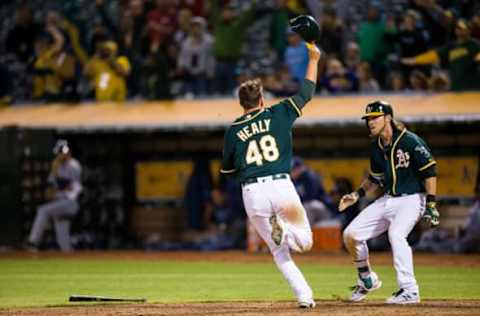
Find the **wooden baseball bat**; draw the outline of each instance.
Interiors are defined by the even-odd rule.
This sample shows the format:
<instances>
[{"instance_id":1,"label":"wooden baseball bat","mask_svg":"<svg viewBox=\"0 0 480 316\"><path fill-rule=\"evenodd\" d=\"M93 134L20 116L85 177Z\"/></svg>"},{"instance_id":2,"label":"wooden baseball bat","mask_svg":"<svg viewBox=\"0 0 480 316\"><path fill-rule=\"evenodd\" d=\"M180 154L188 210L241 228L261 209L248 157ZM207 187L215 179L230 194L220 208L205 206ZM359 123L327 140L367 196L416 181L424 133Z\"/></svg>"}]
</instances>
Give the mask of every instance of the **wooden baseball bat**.
<instances>
[{"instance_id":1,"label":"wooden baseball bat","mask_svg":"<svg viewBox=\"0 0 480 316\"><path fill-rule=\"evenodd\" d=\"M68 298L70 302L135 302L142 303L146 302L146 298L126 298L110 297L94 295L72 295Z\"/></svg>"}]
</instances>

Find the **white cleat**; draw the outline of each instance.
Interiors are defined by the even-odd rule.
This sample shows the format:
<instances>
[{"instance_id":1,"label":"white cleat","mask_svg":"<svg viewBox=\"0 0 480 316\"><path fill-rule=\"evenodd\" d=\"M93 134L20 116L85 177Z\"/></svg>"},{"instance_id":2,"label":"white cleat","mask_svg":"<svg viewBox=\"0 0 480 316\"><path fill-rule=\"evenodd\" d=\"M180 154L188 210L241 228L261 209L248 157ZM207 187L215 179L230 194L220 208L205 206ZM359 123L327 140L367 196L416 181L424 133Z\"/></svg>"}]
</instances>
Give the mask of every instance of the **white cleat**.
<instances>
[{"instance_id":1,"label":"white cleat","mask_svg":"<svg viewBox=\"0 0 480 316\"><path fill-rule=\"evenodd\" d=\"M418 293L413 291L409 291L404 289L400 289L400 290L392 294L392 296L386 300L386 304L416 304L420 303L420 297Z\"/></svg>"},{"instance_id":2,"label":"white cleat","mask_svg":"<svg viewBox=\"0 0 480 316\"><path fill-rule=\"evenodd\" d=\"M314 300L309 300L307 301L301 301L298 303L298 307L301 309L313 309L316 305L316 304Z\"/></svg>"},{"instance_id":3,"label":"white cleat","mask_svg":"<svg viewBox=\"0 0 480 316\"><path fill-rule=\"evenodd\" d=\"M378 277L376 273L372 271L367 279L362 279L358 278L357 285L352 288L353 290L350 299L351 302L358 302L364 300L369 293L374 291L378 289L382 286L382 281Z\"/></svg>"}]
</instances>

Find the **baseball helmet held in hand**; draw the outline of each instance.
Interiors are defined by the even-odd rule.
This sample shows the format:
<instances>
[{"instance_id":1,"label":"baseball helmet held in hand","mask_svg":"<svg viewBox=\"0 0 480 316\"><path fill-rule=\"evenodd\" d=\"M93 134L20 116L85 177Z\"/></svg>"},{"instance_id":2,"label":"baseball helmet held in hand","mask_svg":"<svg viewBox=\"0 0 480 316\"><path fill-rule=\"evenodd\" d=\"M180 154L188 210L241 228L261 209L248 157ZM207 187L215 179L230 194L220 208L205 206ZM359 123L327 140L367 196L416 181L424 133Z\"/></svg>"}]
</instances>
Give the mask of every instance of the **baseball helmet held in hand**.
<instances>
[{"instance_id":1,"label":"baseball helmet held in hand","mask_svg":"<svg viewBox=\"0 0 480 316\"><path fill-rule=\"evenodd\" d=\"M307 15L300 15L290 20L291 29L302 37L305 41L310 43L318 40L320 36L320 28L318 24L315 19L311 16Z\"/></svg>"}]
</instances>

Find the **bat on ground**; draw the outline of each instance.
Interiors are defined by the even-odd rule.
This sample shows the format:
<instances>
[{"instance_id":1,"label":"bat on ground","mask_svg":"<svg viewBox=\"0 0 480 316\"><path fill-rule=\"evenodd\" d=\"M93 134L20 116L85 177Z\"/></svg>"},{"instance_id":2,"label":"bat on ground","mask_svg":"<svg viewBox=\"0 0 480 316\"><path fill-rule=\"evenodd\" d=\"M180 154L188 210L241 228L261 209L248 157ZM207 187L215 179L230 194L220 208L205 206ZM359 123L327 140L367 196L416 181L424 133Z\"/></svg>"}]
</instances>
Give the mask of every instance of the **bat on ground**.
<instances>
[{"instance_id":1,"label":"bat on ground","mask_svg":"<svg viewBox=\"0 0 480 316\"><path fill-rule=\"evenodd\" d=\"M146 298L126 298L110 297L94 295L72 295L68 298L70 302L135 302L142 303L146 302Z\"/></svg>"}]
</instances>

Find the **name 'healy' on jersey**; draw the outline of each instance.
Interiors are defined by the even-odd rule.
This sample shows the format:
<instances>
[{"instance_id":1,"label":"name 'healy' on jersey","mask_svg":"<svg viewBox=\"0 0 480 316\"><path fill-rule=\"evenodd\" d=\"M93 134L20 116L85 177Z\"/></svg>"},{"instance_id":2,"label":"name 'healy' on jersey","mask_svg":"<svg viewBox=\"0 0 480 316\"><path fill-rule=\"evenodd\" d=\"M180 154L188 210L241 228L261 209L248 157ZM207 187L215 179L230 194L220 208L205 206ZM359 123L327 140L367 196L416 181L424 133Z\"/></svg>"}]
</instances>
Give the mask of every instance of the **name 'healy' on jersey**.
<instances>
[{"instance_id":1,"label":"name 'healy' on jersey","mask_svg":"<svg viewBox=\"0 0 480 316\"><path fill-rule=\"evenodd\" d=\"M246 141L252 136L263 133L268 132L269 132L270 128L270 124L271 120L269 119L264 119L257 122L252 122L248 127L248 125L244 127L239 131L238 131L236 135L238 136L240 140L244 142Z\"/></svg>"}]
</instances>

